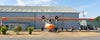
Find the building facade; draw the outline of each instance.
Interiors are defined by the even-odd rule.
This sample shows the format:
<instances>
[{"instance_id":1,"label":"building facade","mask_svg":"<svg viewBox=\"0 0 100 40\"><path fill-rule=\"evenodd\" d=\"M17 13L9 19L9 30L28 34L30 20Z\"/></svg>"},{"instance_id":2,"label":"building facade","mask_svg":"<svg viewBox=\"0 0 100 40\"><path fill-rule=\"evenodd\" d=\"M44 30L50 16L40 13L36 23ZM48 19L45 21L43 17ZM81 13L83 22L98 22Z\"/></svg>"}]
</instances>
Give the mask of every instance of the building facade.
<instances>
[{"instance_id":1,"label":"building facade","mask_svg":"<svg viewBox=\"0 0 100 40\"><path fill-rule=\"evenodd\" d=\"M99 27L100 27L100 21L96 20L90 21L91 20L87 20L87 24L92 26Z\"/></svg>"},{"instance_id":2,"label":"building facade","mask_svg":"<svg viewBox=\"0 0 100 40\"><path fill-rule=\"evenodd\" d=\"M45 26L44 25L44 24L41 19L40 21L34 20L2 20L2 17L9 17L7 18L12 17L20 17L18 18L23 17L27 17L25 18L30 17L36 17L41 18L41 16L44 16L48 18L55 18L53 17L58 16L62 18L64 17L65 18L79 18L79 12L78 12L74 9L70 7L63 7L49 6L0 6L0 18L2 22L2 24L10 26L9 27L9 31L11 27L10 28L11 25L15 27L17 25L21 25L23 30L26 30L29 26L33 26L37 29ZM78 29L79 25L79 21L77 20L73 20L69 21L71 20L59 21L56 23L55 24L55 20L52 20L52 23L56 26L54 27L63 28L61 27L65 28L69 28L71 26L75 27L75 29Z\"/></svg>"}]
</instances>

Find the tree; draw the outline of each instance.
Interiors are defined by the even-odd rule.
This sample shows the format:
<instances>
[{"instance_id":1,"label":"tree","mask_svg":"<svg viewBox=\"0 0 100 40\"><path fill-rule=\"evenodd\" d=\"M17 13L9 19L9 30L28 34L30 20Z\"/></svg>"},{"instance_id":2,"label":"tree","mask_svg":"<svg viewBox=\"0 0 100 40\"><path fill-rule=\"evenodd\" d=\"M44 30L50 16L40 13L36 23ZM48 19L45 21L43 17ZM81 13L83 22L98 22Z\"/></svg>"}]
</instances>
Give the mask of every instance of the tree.
<instances>
[{"instance_id":1,"label":"tree","mask_svg":"<svg viewBox=\"0 0 100 40\"><path fill-rule=\"evenodd\" d=\"M96 17L96 20L99 21L100 21L100 16Z\"/></svg>"},{"instance_id":2,"label":"tree","mask_svg":"<svg viewBox=\"0 0 100 40\"><path fill-rule=\"evenodd\" d=\"M14 28L14 33L15 31L18 36L19 32L19 31L23 30L22 29L21 25L16 25L18 26Z\"/></svg>"}]
</instances>

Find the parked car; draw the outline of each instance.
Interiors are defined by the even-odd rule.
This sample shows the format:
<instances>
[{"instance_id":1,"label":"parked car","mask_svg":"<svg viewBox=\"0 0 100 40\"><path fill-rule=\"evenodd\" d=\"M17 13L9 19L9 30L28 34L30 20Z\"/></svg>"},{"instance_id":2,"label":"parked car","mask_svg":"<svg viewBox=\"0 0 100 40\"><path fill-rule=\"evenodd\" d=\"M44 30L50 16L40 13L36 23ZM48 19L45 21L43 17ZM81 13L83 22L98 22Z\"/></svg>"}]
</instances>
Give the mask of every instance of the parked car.
<instances>
[{"instance_id":1,"label":"parked car","mask_svg":"<svg viewBox=\"0 0 100 40\"><path fill-rule=\"evenodd\" d=\"M90 29L88 30L97 30L97 27L93 25L88 25L86 26Z\"/></svg>"},{"instance_id":2,"label":"parked car","mask_svg":"<svg viewBox=\"0 0 100 40\"><path fill-rule=\"evenodd\" d=\"M82 26L81 24L80 29L83 30L97 30L97 27L92 25Z\"/></svg>"}]
</instances>

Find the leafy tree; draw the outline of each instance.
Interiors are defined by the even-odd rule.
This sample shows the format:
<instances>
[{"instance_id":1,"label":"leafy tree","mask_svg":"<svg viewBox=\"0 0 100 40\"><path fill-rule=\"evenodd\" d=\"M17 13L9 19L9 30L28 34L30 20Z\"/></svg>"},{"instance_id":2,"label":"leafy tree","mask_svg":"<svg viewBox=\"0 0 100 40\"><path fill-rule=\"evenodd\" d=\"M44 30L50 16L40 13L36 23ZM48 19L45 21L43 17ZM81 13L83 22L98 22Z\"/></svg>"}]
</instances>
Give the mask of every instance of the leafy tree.
<instances>
[{"instance_id":1,"label":"leafy tree","mask_svg":"<svg viewBox=\"0 0 100 40\"><path fill-rule=\"evenodd\" d=\"M96 20L99 21L100 21L100 16L96 17Z\"/></svg>"},{"instance_id":2,"label":"leafy tree","mask_svg":"<svg viewBox=\"0 0 100 40\"><path fill-rule=\"evenodd\" d=\"M20 25L16 25L18 26L14 28L14 32L16 32L17 36L22 29L22 27Z\"/></svg>"}]
</instances>

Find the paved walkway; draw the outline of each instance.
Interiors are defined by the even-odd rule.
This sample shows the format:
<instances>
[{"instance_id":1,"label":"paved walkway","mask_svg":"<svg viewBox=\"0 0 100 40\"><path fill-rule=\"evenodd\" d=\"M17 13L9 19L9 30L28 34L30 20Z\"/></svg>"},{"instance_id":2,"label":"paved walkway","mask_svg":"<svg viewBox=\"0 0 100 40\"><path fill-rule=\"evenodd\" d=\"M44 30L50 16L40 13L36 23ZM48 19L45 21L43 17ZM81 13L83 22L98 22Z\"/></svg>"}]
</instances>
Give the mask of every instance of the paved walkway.
<instances>
[{"instance_id":1,"label":"paved walkway","mask_svg":"<svg viewBox=\"0 0 100 40\"><path fill-rule=\"evenodd\" d=\"M44 32L46 31L40 32L32 32L32 35L29 35L27 31L19 32L19 35L16 35L16 33L12 31L8 31L7 34L8 35L4 35L0 34L0 37L6 37L4 36L13 37L82 37L95 36L100 36L100 32L56 32L58 33L54 32Z\"/></svg>"}]
</instances>

